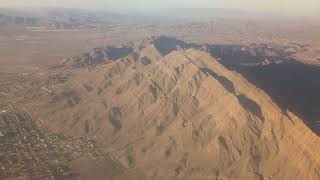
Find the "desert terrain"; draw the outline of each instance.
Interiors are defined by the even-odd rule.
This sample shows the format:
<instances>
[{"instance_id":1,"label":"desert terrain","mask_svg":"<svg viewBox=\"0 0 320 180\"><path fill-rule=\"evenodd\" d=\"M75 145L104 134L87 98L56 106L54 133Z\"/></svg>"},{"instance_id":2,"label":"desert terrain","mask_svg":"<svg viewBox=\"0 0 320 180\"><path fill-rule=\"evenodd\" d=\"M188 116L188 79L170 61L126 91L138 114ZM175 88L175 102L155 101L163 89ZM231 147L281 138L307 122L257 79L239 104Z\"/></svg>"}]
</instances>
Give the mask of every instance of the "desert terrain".
<instances>
[{"instance_id":1,"label":"desert terrain","mask_svg":"<svg viewBox=\"0 0 320 180\"><path fill-rule=\"evenodd\" d=\"M0 19L0 179L105 179L109 180L144 179L160 180L165 179L180 180L220 179L227 180L279 180L306 179L315 180L320 179L320 93L320 28L315 19L268 19L231 17L191 18L162 18L131 16L112 14L93 14L87 12L62 10L43 14L15 14L5 10Z\"/></svg>"}]
</instances>

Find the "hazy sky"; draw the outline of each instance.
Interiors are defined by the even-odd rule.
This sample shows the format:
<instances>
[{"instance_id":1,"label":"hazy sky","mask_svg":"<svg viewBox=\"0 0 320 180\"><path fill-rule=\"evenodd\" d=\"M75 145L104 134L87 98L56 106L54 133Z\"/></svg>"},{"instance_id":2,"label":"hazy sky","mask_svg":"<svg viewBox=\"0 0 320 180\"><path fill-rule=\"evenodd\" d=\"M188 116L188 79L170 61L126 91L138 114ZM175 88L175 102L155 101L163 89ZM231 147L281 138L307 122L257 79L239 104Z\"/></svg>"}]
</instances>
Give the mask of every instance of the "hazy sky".
<instances>
[{"instance_id":1,"label":"hazy sky","mask_svg":"<svg viewBox=\"0 0 320 180\"><path fill-rule=\"evenodd\" d=\"M230 10L239 10L251 12L274 13L280 13L286 15L293 15L320 16L320 0L0 0L0 6L60 6L68 8L95 9L117 11L159 11L168 9L185 8L218 8Z\"/></svg>"}]
</instances>

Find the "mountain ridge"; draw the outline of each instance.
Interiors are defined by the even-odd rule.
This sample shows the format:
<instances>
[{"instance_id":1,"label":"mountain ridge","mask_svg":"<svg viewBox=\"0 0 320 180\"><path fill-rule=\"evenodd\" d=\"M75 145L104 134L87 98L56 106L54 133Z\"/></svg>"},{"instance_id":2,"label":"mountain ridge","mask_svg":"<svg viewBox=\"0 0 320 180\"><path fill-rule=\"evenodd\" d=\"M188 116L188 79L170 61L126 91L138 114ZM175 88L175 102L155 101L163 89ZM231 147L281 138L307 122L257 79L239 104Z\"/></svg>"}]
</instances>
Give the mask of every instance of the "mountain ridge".
<instances>
[{"instance_id":1,"label":"mountain ridge","mask_svg":"<svg viewBox=\"0 0 320 180\"><path fill-rule=\"evenodd\" d=\"M25 97L25 101L21 102L35 118L42 120L51 131L72 136L87 136L95 140L106 153L110 153L126 168L133 171L139 170L148 177L154 179L277 179L319 179L320 157L318 151L320 144L319 138L304 124L302 120L289 111L284 111L263 91L257 88L238 73L227 69L203 47L178 46L172 46L162 54L153 42L149 40L134 47L132 52L112 61L101 61L97 64L88 63L84 66L75 66L68 64L63 64L42 75L34 86L34 91Z\"/></svg>"}]
</instances>

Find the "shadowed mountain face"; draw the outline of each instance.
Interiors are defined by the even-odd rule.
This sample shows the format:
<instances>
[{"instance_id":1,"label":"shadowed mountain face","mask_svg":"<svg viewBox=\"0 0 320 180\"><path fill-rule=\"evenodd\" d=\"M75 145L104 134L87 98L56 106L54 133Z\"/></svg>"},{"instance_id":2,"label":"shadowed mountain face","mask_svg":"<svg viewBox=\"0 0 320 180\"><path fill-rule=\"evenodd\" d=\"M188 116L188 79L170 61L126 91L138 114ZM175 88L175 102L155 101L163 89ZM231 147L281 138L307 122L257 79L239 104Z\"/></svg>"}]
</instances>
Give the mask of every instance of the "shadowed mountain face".
<instances>
[{"instance_id":1,"label":"shadowed mountain face","mask_svg":"<svg viewBox=\"0 0 320 180\"><path fill-rule=\"evenodd\" d=\"M212 76L213 77L228 91L236 96L240 104L243 108L248 110L254 114L261 119L264 120L264 119L261 108L258 103L257 103L249 98L242 94L241 95L237 95L235 91L234 85L231 81L226 78L222 76L217 75L216 73L209 69L205 68L201 68L200 70L205 73Z\"/></svg>"},{"instance_id":2,"label":"shadowed mountain face","mask_svg":"<svg viewBox=\"0 0 320 180\"><path fill-rule=\"evenodd\" d=\"M211 54L215 57L217 57L222 58L223 62L228 65L238 65L242 64L251 65L255 65L259 64L264 61L275 62L280 62L290 60L293 58L289 57L295 53L293 52L287 51L285 50L289 47L274 47L270 45L264 44L253 44L249 45L207 45L208 48Z\"/></svg>"},{"instance_id":3,"label":"shadowed mountain face","mask_svg":"<svg viewBox=\"0 0 320 180\"><path fill-rule=\"evenodd\" d=\"M157 37L154 41L154 44L158 51L164 56L175 50L177 50L178 47L185 49L187 49L192 47L196 48L201 46L194 44L185 42L172 37L162 36L158 38Z\"/></svg>"},{"instance_id":4,"label":"shadowed mountain face","mask_svg":"<svg viewBox=\"0 0 320 180\"><path fill-rule=\"evenodd\" d=\"M108 55L108 57L109 59L114 60L122 58L130 54L131 52L132 54L132 48L128 47L121 47L119 48L109 47L106 51Z\"/></svg>"},{"instance_id":5,"label":"shadowed mountain face","mask_svg":"<svg viewBox=\"0 0 320 180\"><path fill-rule=\"evenodd\" d=\"M275 64L267 66L258 67L245 69L239 71L252 82L262 89L266 91L281 107L286 108L295 113L303 119L304 119L307 125L316 133L320 136L320 93L320 68L302 64L303 63L294 62L292 63L286 63L275 65Z\"/></svg>"},{"instance_id":6,"label":"shadowed mountain face","mask_svg":"<svg viewBox=\"0 0 320 180\"><path fill-rule=\"evenodd\" d=\"M320 67L303 64L291 58L292 53L285 52L282 48L275 49L271 47L268 48L266 45L259 45L254 48L245 46L211 45L209 49L212 55L221 59L220 62L230 69L239 72L251 82L268 93L279 106L284 110L288 109L302 118L305 122L315 133L320 134L320 83Z\"/></svg>"}]
</instances>

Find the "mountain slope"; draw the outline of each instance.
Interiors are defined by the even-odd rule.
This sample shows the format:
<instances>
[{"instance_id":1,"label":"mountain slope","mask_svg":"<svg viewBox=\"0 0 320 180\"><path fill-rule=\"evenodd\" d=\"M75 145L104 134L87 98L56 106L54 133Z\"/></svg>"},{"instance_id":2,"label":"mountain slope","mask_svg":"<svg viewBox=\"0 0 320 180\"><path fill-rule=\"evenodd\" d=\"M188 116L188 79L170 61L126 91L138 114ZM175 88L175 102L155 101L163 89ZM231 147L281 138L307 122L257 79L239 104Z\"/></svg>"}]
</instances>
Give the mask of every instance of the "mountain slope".
<instances>
[{"instance_id":1,"label":"mountain slope","mask_svg":"<svg viewBox=\"0 0 320 180\"><path fill-rule=\"evenodd\" d=\"M266 92L281 108L285 110L287 109L293 112L303 120L313 132L319 135L320 131L319 116L320 118L320 96L318 92L320 91L320 67L303 61L303 57L296 56L301 51L307 51L303 45L289 46L277 46L273 44L252 44L248 45L208 45L208 48L212 56L219 58L221 63L229 69L239 72L243 76L252 83Z\"/></svg>"},{"instance_id":2,"label":"mountain slope","mask_svg":"<svg viewBox=\"0 0 320 180\"><path fill-rule=\"evenodd\" d=\"M52 134L48 133L41 125L38 121L34 120L27 112L9 106L5 110L1 110L0 117L0 158L0 179L68 179L72 180L89 179L126 179L129 177L144 177L136 172L134 173L126 172L122 165L109 155L104 154L94 141L92 141L85 137L79 138L66 137L62 135Z\"/></svg>"},{"instance_id":3,"label":"mountain slope","mask_svg":"<svg viewBox=\"0 0 320 180\"><path fill-rule=\"evenodd\" d=\"M29 94L23 103L33 115L44 122L50 130L72 136L87 136L97 141L104 151L115 156L122 165L131 171L141 171L152 179L287 179L320 179L320 156L318 151L320 144L318 137L309 130L300 119L290 112L281 110L264 92L258 89L247 81L240 75L227 69L201 47L187 46L180 44L162 52L153 40L148 40L137 46L132 46L132 52L111 61L106 54L98 61L82 61L70 59L61 66L52 69L50 73L41 77L34 89L34 93ZM77 67L77 62L82 63Z\"/></svg>"}]
</instances>

